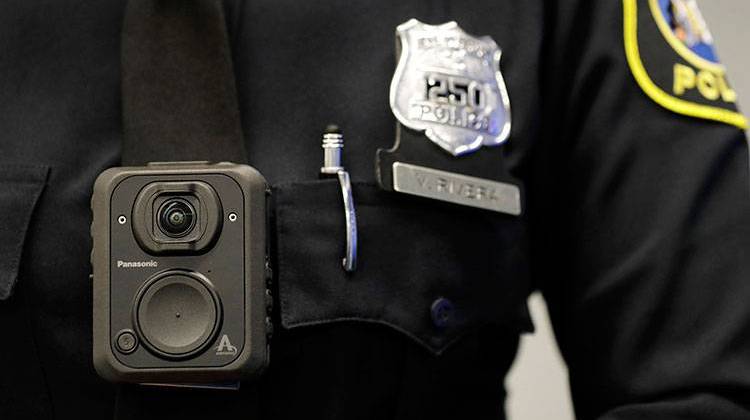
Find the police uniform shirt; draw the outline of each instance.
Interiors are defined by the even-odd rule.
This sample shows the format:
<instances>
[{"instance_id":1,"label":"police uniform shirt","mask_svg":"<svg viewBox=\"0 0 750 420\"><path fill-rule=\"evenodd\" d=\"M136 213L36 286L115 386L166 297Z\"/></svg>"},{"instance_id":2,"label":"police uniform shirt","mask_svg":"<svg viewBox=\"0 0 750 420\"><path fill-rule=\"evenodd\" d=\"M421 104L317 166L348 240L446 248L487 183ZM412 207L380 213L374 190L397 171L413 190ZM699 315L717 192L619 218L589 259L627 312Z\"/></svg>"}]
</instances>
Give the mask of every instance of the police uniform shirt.
<instances>
[{"instance_id":1,"label":"police uniform shirt","mask_svg":"<svg viewBox=\"0 0 750 420\"><path fill-rule=\"evenodd\" d=\"M120 165L122 137L120 37L125 1L3 1L0 5L0 419L136 418L373 419L503 419L504 377L515 356L518 334L530 328L524 299L535 288L545 293L561 351L568 365L576 412L581 419L745 419L750 417L750 201L748 195L748 149L729 83L714 66L701 67L676 55L650 14L666 3L642 0L572 1L356 1L226 0L224 5L248 161L277 189L276 264L281 300L269 369L258 383L243 384L240 392L154 390L135 405L96 375L91 362L90 197L94 180L103 169ZM512 173L525 183L524 216L498 215L379 190L375 185L374 152L393 145L395 120L387 97L395 65L394 28L412 17L431 24L456 20L467 33L491 36L503 50L501 67L511 100L514 126L504 150ZM339 122L346 135L345 162L354 179L362 246L354 291L331 288L326 263L339 269L342 240L340 197L336 181L318 180L321 129L329 122ZM442 298L451 300L458 326L443 328L431 321L431 304ZM678 1L667 9L676 23L691 1ZM696 45L677 24L667 29L685 45Z\"/></svg>"}]
</instances>

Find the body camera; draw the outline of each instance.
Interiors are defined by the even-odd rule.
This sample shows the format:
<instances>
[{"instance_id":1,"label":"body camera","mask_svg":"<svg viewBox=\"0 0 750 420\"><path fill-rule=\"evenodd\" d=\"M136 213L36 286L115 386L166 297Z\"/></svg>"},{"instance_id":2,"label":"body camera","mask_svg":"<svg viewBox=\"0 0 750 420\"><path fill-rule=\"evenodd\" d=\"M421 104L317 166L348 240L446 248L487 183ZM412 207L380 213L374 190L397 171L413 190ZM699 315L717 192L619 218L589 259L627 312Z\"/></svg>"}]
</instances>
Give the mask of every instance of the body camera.
<instances>
[{"instance_id":1,"label":"body camera","mask_svg":"<svg viewBox=\"0 0 750 420\"><path fill-rule=\"evenodd\" d=\"M247 378L261 371L267 362L267 331L270 321L267 317L269 270L267 265L266 216L267 187L263 176L249 166L226 163L179 162L150 164L145 167L113 168L106 170L97 178L92 199L93 273L93 350L95 368L102 378L118 382L179 384L229 382Z\"/></svg>"}]
</instances>

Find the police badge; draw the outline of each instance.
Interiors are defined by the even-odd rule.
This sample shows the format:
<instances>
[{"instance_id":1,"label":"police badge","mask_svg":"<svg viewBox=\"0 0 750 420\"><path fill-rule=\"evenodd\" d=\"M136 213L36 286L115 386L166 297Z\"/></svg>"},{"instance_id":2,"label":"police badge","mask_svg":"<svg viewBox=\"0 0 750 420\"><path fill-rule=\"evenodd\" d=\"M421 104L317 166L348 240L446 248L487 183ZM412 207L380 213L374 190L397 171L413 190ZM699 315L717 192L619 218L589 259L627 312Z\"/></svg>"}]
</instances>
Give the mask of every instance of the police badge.
<instances>
[{"instance_id":1,"label":"police badge","mask_svg":"<svg viewBox=\"0 0 750 420\"><path fill-rule=\"evenodd\" d=\"M390 88L390 108L398 121L396 143L391 150L379 150L377 157L378 178L381 188L515 215L521 212L519 186L498 181L511 179L502 164L503 158L498 148L481 146L498 146L507 140L511 131L510 101L500 69L501 50L490 36L476 37L466 34L455 21L434 26L412 19L396 28L398 63Z\"/></svg>"},{"instance_id":2,"label":"police badge","mask_svg":"<svg viewBox=\"0 0 750 420\"><path fill-rule=\"evenodd\" d=\"M501 51L492 38L488 37L475 38L466 34L454 21L438 26L426 25L414 19L397 27L401 50L399 62L391 85L390 96L390 105L394 114L403 125L414 130L424 130L427 137L445 150L456 156L476 151L479 147L499 145L508 138L510 131L510 103L500 68Z\"/></svg>"}]
</instances>

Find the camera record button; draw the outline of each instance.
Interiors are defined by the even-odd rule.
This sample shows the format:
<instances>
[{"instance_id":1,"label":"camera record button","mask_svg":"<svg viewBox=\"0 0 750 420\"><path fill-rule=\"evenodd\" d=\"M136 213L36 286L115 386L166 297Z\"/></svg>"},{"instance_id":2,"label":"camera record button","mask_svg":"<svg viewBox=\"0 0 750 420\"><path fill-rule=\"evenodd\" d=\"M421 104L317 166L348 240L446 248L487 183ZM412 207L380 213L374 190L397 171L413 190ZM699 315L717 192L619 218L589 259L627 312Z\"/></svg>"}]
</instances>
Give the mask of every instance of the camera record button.
<instances>
[{"instance_id":1,"label":"camera record button","mask_svg":"<svg viewBox=\"0 0 750 420\"><path fill-rule=\"evenodd\" d=\"M127 354L133 352L137 346L138 342L136 337L132 331L128 330L123 330L117 337L116 342L116 346L119 352Z\"/></svg>"},{"instance_id":2,"label":"camera record button","mask_svg":"<svg viewBox=\"0 0 750 420\"><path fill-rule=\"evenodd\" d=\"M156 275L143 287L136 298L135 315L136 327L145 347L161 357L172 358L186 358L202 352L213 340L221 323L221 306L218 296L206 278L197 273L172 270Z\"/></svg>"}]
</instances>

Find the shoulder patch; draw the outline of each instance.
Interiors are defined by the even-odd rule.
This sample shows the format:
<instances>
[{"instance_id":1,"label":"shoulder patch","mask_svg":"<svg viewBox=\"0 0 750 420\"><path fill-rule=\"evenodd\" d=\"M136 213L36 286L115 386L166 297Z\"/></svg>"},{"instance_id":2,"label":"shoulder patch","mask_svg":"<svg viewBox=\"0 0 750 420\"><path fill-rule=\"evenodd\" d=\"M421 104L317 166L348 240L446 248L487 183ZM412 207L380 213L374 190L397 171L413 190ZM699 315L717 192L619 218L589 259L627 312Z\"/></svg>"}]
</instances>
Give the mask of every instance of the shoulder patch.
<instances>
[{"instance_id":1,"label":"shoulder patch","mask_svg":"<svg viewBox=\"0 0 750 420\"><path fill-rule=\"evenodd\" d=\"M737 109L737 95L728 82L725 67L719 62L708 26L702 16L695 0L623 0L624 18L624 43L627 60L632 73L639 85L649 97L663 107L680 114L727 123L744 129L748 128L748 121Z\"/></svg>"}]
</instances>

